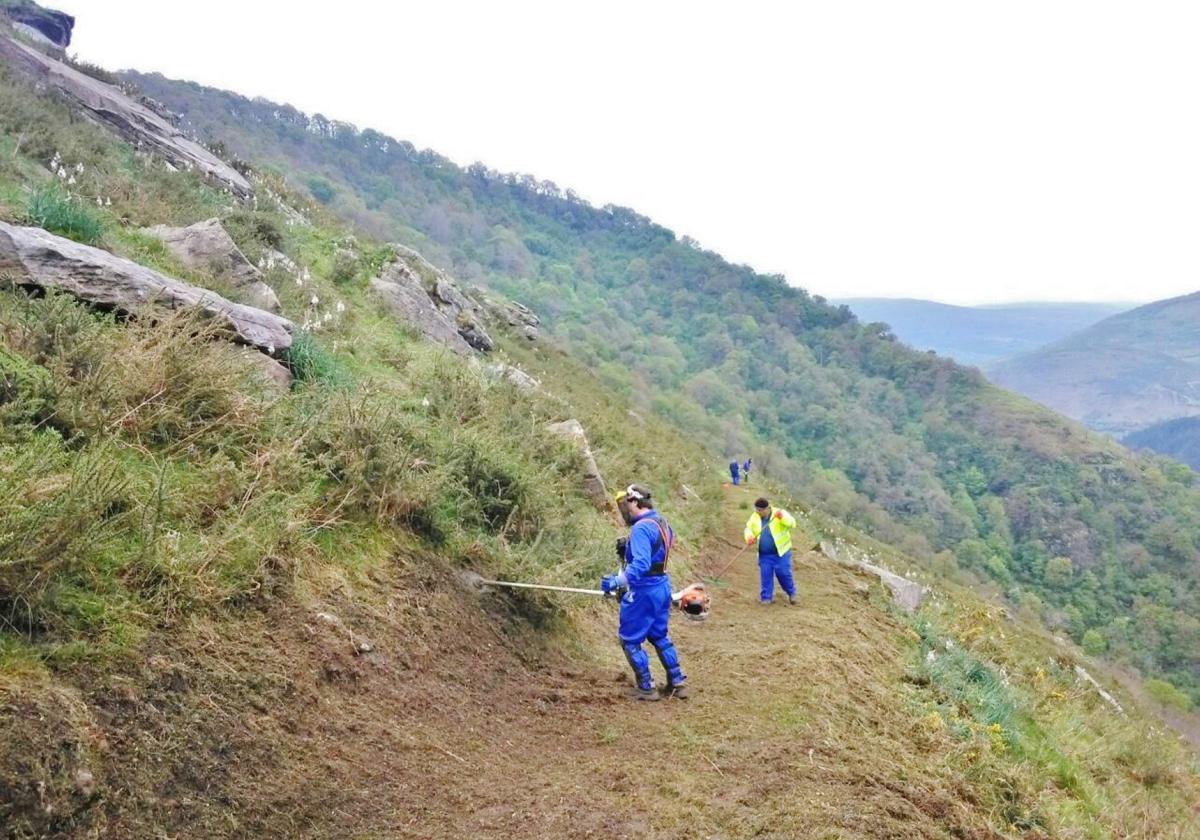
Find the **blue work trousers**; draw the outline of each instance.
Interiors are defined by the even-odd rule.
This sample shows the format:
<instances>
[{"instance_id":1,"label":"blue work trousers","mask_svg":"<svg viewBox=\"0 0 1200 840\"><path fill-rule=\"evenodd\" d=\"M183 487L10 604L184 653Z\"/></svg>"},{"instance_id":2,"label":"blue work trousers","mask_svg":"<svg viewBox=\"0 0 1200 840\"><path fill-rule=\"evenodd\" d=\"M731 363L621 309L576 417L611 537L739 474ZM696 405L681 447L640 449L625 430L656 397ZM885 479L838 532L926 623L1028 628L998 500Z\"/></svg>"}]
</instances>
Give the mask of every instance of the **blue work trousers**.
<instances>
[{"instance_id":1,"label":"blue work trousers","mask_svg":"<svg viewBox=\"0 0 1200 840\"><path fill-rule=\"evenodd\" d=\"M621 598L619 618L619 636L639 689L650 690L653 684L649 668L649 660L641 644L648 640L652 644L667 675L668 684L679 687L687 680L680 667L677 653L668 635L669 618L672 607L672 594L669 577L662 575L651 583L632 588Z\"/></svg>"},{"instance_id":2,"label":"blue work trousers","mask_svg":"<svg viewBox=\"0 0 1200 840\"><path fill-rule=\"evenodd\" d=\"M790 550L781 556L775 553L769 554L760 554L759 558L760 576L760 597L762 601L772 601L774 594L774 583L777 578L780 586L789 597L795 596L796 592L792 568L792 551Z\"/></svg>"}]
</instances>

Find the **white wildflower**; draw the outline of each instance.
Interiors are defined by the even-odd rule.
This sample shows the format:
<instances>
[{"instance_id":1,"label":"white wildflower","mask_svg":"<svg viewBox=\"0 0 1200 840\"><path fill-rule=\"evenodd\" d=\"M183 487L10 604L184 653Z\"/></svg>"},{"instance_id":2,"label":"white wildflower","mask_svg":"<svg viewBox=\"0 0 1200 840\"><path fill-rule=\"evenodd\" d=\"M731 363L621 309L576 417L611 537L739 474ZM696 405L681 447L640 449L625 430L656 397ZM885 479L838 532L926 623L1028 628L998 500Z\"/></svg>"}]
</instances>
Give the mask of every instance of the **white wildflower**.
<instances>
[{"instance_id":1,"label":"white wildflower","mask_svg":"<svg viewBox=\"0 0 1200 840\"><path fill-rule=\"evenodd\" d=\"M300 275L296 275L295 282L298 287L303 287L304 283L303 277Z\"/></svg>"},{"instance_id":2,"label":"white wildflower","mask_svg":"<svg viewBox=\"0 0 1200 840\"><path fill-rule=\"evenodd\" d=\"M333 316L332 313L328 311L324 313L322 320L327 323L332 320Z\"/></svg>"},{"instance_id":3,"label":"white wildflower","mask_svg":"<svg viewBox=\"0 0 1200 840\"><path fill-rule=\"evenodd\" d=\"M335 308L338 313L341 313L345 311L345 305L342 301L338 301Z\"/></svg>"},{"instance_id":4,"label":"white wildflower","mask_svg":"<svg viewBox=\"0 0 1200 840\"><path fill-rule=\"evenodd\" d=\"M269 344L267 348L267 351L268 355L274 355L275 353L275 347L273 344Z\"/></svg>"},{"instance_id":5,"label":"white wildflower","mask_svg":"<svg viewBox=\"0 0 1200 840\"><path fill-rule=\"evenodd\" d=\"M99 206L103 206L103 200L100 196L96 196L96 204L99 208Z\"/></svg>"},{"instance_id":6,"label":"white wildflower","mask_svg":"<svg viewBox=\"0 0 1200 840\"><path fill-rule=\"evenodd\" d=\"M431 401L427 398L423 398L422 403L422 407L427 408L431 406Z\"/></svg>"},{"instance_id":7,"label":"white wildflower","mask_svg":"<svg viewBox=\"0 0 1200 840\"><path fill-rule=\"evenodd\" d=\"M70 175L67 180L68 186L73 186L77 183L74 175Z\"/></svg>"},{"instance_id":8,"label":"white wildflower","mask_svg":"<svg viewBox=\"0 0 1200 840\"><path fill-rule=\"evenodd\" d=\"M80 162L75 165L75 172L78 174L83 174L85 170L84 163Z\"/></svg>"},{"instance_id":9,"label":"white wildflower","mask_svg":"<svg viewBox=\"0 0 1200 840\"><path fill-rule=\"evenodd\" d=\"M310 302L312 306L316 306L319 304L319 300L318 296L314 294L311 298Z\"/></svg>"},{"instance_id":10,"label":"white wildflower","mask_svg":"<svg viewBox=\"0 0 1200 840\"><path fill-rule=\"evenodd\" d=\"M306 267L303 271L303 278L306 282L311 279L311 276L308 268Z\"/></svg>"},{"instance_id":11,"label":"white wildflower","mask_svg":"<svg viewBox=\"0 0 1200 840\"><path fill-rule=\"evenodd\" d=\"M57 170L57 175L60 179L64 179L67 177L67 173L65 169L60 165Z\"/></svg>"},{"instance_id":12,"label":"white wildflower","mask_svg":"<svg viewBox=\"0 0 1200 840\"><path fill-rule=\"evenodd\" d=\"M109 197L105 199L105 206L109 206L108 207L112 206L112 202L110 197Z\"/></svg>"}]
</instances>

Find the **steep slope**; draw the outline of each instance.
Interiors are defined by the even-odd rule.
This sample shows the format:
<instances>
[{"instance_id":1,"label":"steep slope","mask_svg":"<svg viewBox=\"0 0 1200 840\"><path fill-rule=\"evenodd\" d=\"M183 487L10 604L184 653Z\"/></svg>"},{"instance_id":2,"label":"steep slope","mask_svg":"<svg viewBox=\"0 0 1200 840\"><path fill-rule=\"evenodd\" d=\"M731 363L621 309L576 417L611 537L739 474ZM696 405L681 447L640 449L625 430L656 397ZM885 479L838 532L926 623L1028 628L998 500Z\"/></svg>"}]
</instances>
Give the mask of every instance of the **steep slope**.
<instances>
[{"instance_id":1,"label":"steep slope","mask_svg":"<svg viewBox=\"0 0 1200 840\"><path fill-rule=\"evenodd\" d=\"M1109 651L1145 671L1163 674L1200 701L1200 493L1169 465L1133 458L1126 449L989 384L976 372L903 346L879 326L861 325L845 307L832 307L783 281L728 262L627 208L590 206L568 190L524 176L504 175L476 165L464 170L431 151L285 106L150 75L129 74L129 79L182 115L183 125L241 155L276 165L328 206L376 232L406 241L454 272L528 302L579 358L644 411L654 411L717 451L753 454L763 470L822 507L919 557L999 585L1012 602L1026 604L1079 641L1090 630L1102 635ZM1163 611L1142 608L1147 598Z\"/></svg>"},{"instance_id":2,"label":"steep slope","mask_svg":"<svg viewBox=\"0 0 1200 840\"><path fill-rule=\"evenodd\" d=\"M863 323L885 322L898 339L919 350L932 350L964 364L986 368L1006 358L1031 351L1088 327L1102 319L1129 309L1133 305L1110 303L1016 303L972 307L951 305L923 300L876 298L857 298L832 301L848 306Z\"/></svg>"},{"instance_id":3,"label":"steep slope","mask_svg":"<svg viewBox=\"0 0 1200 840\"><path fill-rule=\"evenodd\" d=\"M1135 449L1146 449L1165 455L1188 465L1194 470L1200 471L1200 417L1187 417L1154 424L1127 435L1123 440L1126 445Z\"/></svg>"},{"instance_id":4,"label":"steep slope","mask_svg":"<svg viewBox=\"0 0 1200 840\"><path fill-rule=\"evenodd\" d=\"M1120 435L1166 420L1200 415L1200 292L1157 302L1112 317L1049 346L998 365L988 374L995 382L1044 403L1103 432Z\"/></svg>"},{"instance_id":5,"label":"steep slope","mask_svg":"<svg viewBox=\"0 0 1200 840\"><path fill-rule=\"evenodd\" d=\"M995 607L941 584L915 616L900 613L869 579L811 553L799 558L806 606L797 610L753 607L752 564L730 554L749 504L745 490L722 497L707 453L670 424L638 411L554 343L531 341L527 316L512 303L475 310L462 288L410 252L370 240L287 188L280 178L240 163L255 197L247 203L122 142L53 96L0 73L0 219L50 229L136 264L234 297L243 292L216 264L188 267L152 230L218 221L295 325L294 343L275 353L295 378L290 388L262 378L255 360L266 356L231 344L192 308L169 313L154 296L119 317L88 306L88 289L32 295L24 285L0 285L0 832L6 837L677 836L1186 837L1198 792L1195 759L1132 707L1125 717L1074 673L1077 653L1017 624ZM678 580L735 560L708 624L676 625L697 694L689 703L621 705L612 674L625 672L612 639L612 604L521 594L478 594L461 585L463 568L560 584L590 582L610 564L615 523L588 495L585 455L547 425L568 417L583 421L595 461L614 482L636 477L652 486L683 540L671 566ZM478 340L458 354L421 336L457 343L442 329L400 318L373 296L382 272L411 284L409 301ZM805 536L907 571L911 560L815 512L804 515ZM478 356L480 310L491 356Z\"/></svg>"}]
</instances>

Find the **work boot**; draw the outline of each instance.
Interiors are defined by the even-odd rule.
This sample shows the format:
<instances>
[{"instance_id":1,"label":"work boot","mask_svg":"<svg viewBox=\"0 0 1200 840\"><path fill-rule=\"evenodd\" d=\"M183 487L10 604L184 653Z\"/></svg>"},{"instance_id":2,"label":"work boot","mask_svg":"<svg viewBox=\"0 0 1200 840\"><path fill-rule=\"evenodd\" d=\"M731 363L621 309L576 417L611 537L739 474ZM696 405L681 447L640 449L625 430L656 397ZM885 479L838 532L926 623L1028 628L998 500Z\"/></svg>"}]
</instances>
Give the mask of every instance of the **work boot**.
<instances>
[{"instance_id":1,"label":"work boot","mask_svg":"<svg viewBox=\"0 0 1200 840\"><path fill-rule=\"evenodd\" d=\"M688 683L684 682L683 683L675 684L668 683L661 687L660 692L663 698L675 697L676 699L685 700L689 698L690 694Z\"/></svg>"},{"instance_id":2,"label":"work boot","mask_svg":"<svg viewBox=\"0 0 1200 840\"><path fill-rule=\"evenodd\" d=\"M791 595L788 599L789 605L795 606L799 603L797 595Z\"/></svg>"},{"instance_id":3,"label":"work boot","mask_svg":"<svg viewBox=\"0 0 1200 840\"><path fill-rule=\"evenodd\" d=\"M768 607L772 605L773 601L771 600L761 600L758 602L760 607Z\"/></svg>"},{"instance_id":4,"label":"work boot","mask_svg":"<svg viewBox=\"0 0 1200 840\"><path fill-rule=\"evenodd\" d=\"M662 699L659 691L652 687L648 689L642 689L634 687L627 692L627 696L637 701L656 702Z\"/></svg>"}]
</instances>

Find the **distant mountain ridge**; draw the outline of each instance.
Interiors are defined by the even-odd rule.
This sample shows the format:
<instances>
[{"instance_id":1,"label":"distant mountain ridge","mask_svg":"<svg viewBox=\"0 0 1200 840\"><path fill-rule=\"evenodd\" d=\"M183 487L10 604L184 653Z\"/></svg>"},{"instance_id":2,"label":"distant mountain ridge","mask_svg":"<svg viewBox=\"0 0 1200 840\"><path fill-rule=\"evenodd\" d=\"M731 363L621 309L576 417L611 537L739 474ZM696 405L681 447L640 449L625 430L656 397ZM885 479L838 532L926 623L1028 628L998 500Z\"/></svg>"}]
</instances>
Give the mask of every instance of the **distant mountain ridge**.
<instances>
[{"instance_id":1,"label":"distant mountain ridge","mask_svg":"<svg viewBox=\"0 0 1200 840\"><path fill-rule=\"evenodd\" d=\"M1194 470L1200 471L1200 416L1180 418L1153 425L1128 435L1123 442L1130 447L1136 449L1148 449L1173 458L1189 466Z\"/></svg>"},{"instance_id":2,"label":"distant mountain ridge","mask_svg":"<svg viewBox=\"0 0 1200 840\"><path fill-rule=\"evenodd\" d=\"M1025 395L1104 432L1121 436L1167 420L1200 415L1200 292L1152 303L1111 317L1048 346L1001 363L988 373L993 382Z\"/></svg>"},{"instance_id":3,"label":"distant mountain ridge","mask_svg":"<svg viewBox=\"0 0 1200 840\"><path fill-rule=\"evenodd\" d=\"M962 363L986 368L1008 358L1034 350L1135 306L1131 303L1085 302L1027 302L967 307L919 299L891 298L852 298L833 301L849 307L862 322L886 322L899 340L919 350L932 350Z\"/></svg>"}]
</instances>

